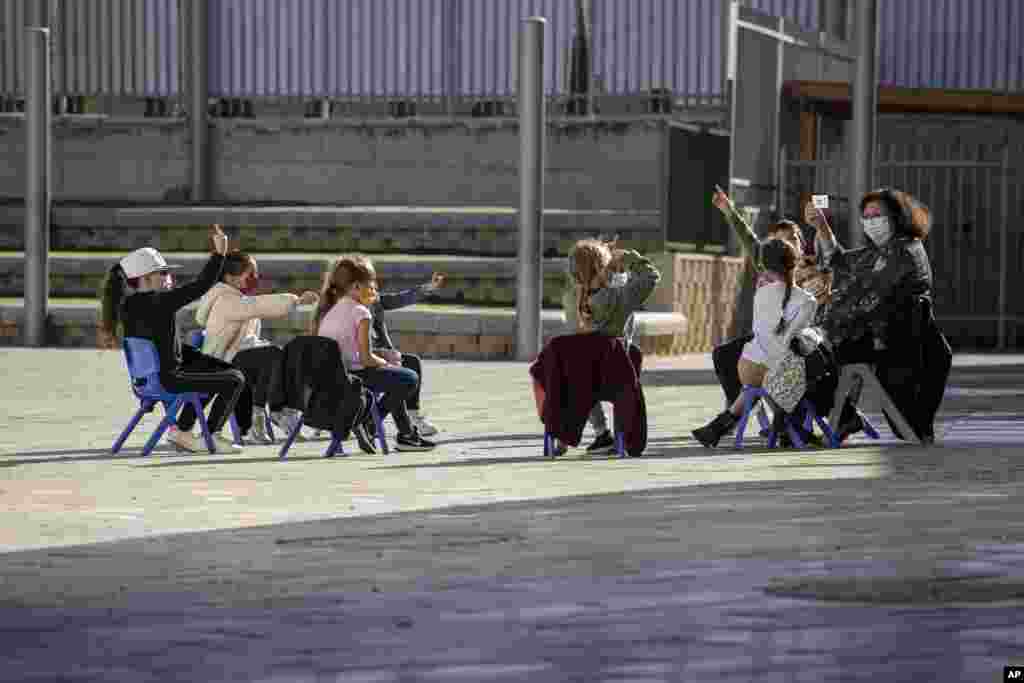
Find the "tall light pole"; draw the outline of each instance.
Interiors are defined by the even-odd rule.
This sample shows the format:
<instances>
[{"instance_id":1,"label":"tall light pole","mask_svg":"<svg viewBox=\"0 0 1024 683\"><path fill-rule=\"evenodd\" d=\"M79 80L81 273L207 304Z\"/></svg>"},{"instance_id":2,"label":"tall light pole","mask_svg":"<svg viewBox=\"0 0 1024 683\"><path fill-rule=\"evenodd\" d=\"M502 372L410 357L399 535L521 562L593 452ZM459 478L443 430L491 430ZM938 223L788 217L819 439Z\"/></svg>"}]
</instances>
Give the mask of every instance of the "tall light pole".
<instances>
[{"instance_id":1,"label":"tall light pole","mask_svg":"<svg viewBox=\"0 0 1024 683\"><path fill-rule=\"evenodd\" d=\"M855 77L851 94L852 104L852 125L850 142L848 197L850 206L847 240L847 245L856 246L863 243L863 233L859 226L857 207L862 196L871 189L874 181L874 158L876 134L876 119L878 102L877 55L877 35L878 31L877 14L877 0L860 0L856 5L854 30L856 47Z\"/></svg>"}]
</instances>

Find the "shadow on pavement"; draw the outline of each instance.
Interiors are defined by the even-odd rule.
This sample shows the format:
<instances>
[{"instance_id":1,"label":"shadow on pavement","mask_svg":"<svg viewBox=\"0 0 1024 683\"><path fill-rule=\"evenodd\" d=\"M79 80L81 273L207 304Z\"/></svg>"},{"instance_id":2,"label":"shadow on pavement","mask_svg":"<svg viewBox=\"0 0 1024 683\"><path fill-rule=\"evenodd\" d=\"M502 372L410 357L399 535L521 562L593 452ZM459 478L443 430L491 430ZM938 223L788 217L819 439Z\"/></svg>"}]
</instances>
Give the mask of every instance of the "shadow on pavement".
<instances>
[{"instance_id":1,"label":"shadow on pavement","mask_svg":"<svg viewBox=\"0 0 1024 683\"><path fill-rule=\"evenodd\" d=\"M641 377L641 382L645 387L678 386L688 386L711 385L716 386L720 383L713 369L650 369L644 368Z\"/></svg>"},{"instance_id":2,"label":"shadow on pavement","mask_svg":"<svg viewBox=\"0 0 1024 683\"><path fill-rule=\"evenodd\" d=\"M543 426L538 423L538 431L528 434L478 435L460 438L437 440L438 446L443 445L469 443L485 441L491 442L498 441L519 441L536 439L541 440L543 437Z\"/></svg>"},{"instance_id":3,"label":"shadow on pavement","mask_svg":"<svg viewBox=\"0 0 1024 683\"><path fill-rule=\"evenodd\" d=\"M109 447L101 449L78 449L38 451L34 452L28 451L6 454L0 457L0 467L12 467L24 465L92 461L141 459L140 451L125 449L118 454L111 454ZM163 446L155 448L152 454L163 454L174 455L177 451L172 447ZM7 460L8 457L17 459Z\"/></svg>"}]
</instances>

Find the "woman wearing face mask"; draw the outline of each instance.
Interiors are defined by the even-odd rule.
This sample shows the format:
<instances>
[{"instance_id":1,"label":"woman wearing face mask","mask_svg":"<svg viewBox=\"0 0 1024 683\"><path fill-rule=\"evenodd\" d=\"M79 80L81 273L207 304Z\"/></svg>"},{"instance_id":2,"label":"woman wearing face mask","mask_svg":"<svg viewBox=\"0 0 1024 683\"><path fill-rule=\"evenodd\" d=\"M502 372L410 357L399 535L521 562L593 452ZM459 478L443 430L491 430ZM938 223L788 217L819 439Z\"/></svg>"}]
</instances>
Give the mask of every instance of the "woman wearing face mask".
<instances>
[{"instance_id":1,"label":"woman wearing face mask","mask_svg":"<svg viewBox=\"0 0 1024 683\"><path fill-rule=\"evenodd\" d=\"M225 257L220 281L203 296L195 313L196 322L205 328L205 338L202 349L204 354L229 362L243 372L252 394L252 405L262 409L270 401L271 419L286 433L292 428L294 419L283 408L272 404L276 399L267 392L284 361L284 350L261 337L261 318L285 318L299 305L316 304L319 297L315 292L307 291L300 296L288 293L256 295L259 277L258 264L251 255L235 250ZM250 416L236 416L243 431L251 421L254 439L264 443L269 442L264 419L251 420Z\"/></svg>"},{"instance_id":2,"label":"woman wearing face mask","mask_svg":"<svg viewBox=\"0 0 1024 683\"><path fill-rule=\"evenodd\" d=\"M932 273L929 259L923 243L932 228L929 209L909 194L898 190L883 188L866 194L860 202L861 225L867 240L866 246L856 249L845 249L839 245L826 221L817 219L816 226L824 258L835 274L831 301L819 312L818 321L841 364L864 362L875 364L879 380L924 444L934 441L934 417L942 398L951 360L949 348L933 320L920 320L919 299L932 295ZM858 430L858 416L840 426L840 437ZM929 359L925 373L923 357Z\"/></svg>"}]
</instances>

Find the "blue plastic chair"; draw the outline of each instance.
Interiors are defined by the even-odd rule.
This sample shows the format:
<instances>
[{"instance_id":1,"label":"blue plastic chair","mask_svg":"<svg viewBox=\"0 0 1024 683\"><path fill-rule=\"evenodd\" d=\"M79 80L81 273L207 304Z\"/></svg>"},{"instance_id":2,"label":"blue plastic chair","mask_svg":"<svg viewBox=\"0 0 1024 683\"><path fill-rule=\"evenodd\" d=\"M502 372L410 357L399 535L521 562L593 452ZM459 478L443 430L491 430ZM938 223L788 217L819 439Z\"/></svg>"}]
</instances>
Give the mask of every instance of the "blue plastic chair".
<instances>
[{"instance_id":1,"label":"blue plastic chair","mask_svg":"<svg viewBox=\"0 0 1024 683\"><path fill-rule=\"evenodd\" d=\"M378 440L385 454L389 453L385 436L383 422L377 404L377 396L371 390L370 394L370 409L376 423ZM303 426L305 420L300 412L296 424L288 435L279 453L279 458L284 459ZM324 453L323 457L330 458L336 455L346 455L341 439L332 432L330 443Z\"/></svg>"},{"instance_id":2,"label":"blue plastic chair","mask_svg":"<svg viewBox=\"0 0 1024 683\"><path fill-rule=\"evenodd\" d=\"M165 416L144 446L142 456L148 456L168 427L176 423L177 416L186 403L190 403L196 412L205 442L210 453L217 453L216 447L209 430L202 404L202 396L199 392L174 393L167 391L162 385L159 378L159 357L155 346L152 341L142 338L133 337L124 339L123 348L133 391L140 401L140 407L113 445L111 452L116 455L145 414L153 411L157 404L164 404Z\"/></svg>"},{"instance_id":3,"label":"blue plastic chair","mask_svg":"<svg viewBox=\"0 0 1024 683\"><path fill-rule=\"evenodd\" d=\"M757 402L761 400L771 405L774 409L779 410L771 400L767 391L761 387L744 385L742 394L743 404L743 410L736 428L735 446L739 449L743 448L745 431L751 415ZM817 414L811 403L804 397L798 405L804 412L805 418L803 427L809 431L813 429L813 425L817 423L825 436L827 446L832 447L839 447L838 439L826 420ZM758 414L762 429L762 435L767 429L768 447L775 448L779 434L770 423L766 424L767 417L761 410ZM785 428L793 444L798 448L803 448L807 445L796 430L792 418L786 414L785 419Z\"/></svg>"},{"instance_id":4,"label":"blue plastic chair","mask_svg":"<svg viewBox=\"0 0 1024 683\"><path fill-rule=\"evenodd\" d=\"M384 427L384 420L379 408L379 402L384 393L378 393L370 390L371 399L369 408L376 427L376 436L383 454L388 455L390 452L387 442Z\"/></svg>"},{"instance_id":5,"label":"blue plastic chair","mask_svg":"<svg viewBox=\"0 0 1024 683\"><path fill-rule=\"evenodd\" d=\"M371 402L370 406L371 414L376 427L376 439L384 454L389 454L390 452L387 442L384 430L384 421L379 409L379 402L384 393L377 394L371 391ZM318 429L316 433L318 437L320 433Z\"/></svg>"},{"instance_id":6,"label":"blue plastic chair","mask_svg":"<svg viewBox=\"0 0 1024 683\"><path fill-rule=\"evenodd\" d=\"M194 331L190 334L189 341L190 345L198 349L201 349L205 340L205 330L199 329ZM244 439L240 431L235 415L232 412L229 421L235 443L240 445L244 445ZM274 441L274 436L269 416L264 409L263 411L268 436Z\"/></svg>"}]
</instances>

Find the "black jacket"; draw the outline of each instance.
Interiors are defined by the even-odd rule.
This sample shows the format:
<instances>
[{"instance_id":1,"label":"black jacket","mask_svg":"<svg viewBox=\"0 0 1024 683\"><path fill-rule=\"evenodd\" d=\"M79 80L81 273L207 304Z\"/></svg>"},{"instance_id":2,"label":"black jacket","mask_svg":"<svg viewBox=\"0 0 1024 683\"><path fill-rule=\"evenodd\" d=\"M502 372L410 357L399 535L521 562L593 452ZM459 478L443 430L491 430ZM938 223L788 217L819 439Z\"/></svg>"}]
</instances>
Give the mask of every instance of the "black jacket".
<instances>
[{"instance_id":1,"label":"black jacket","mask_svg":"<svg viewBox=\"0 0 1024 683\"><path fill-rule=\"evenodd\" d=\"M179 309L200 298L219 281L224 260L224 256L213 254L197 278L191 282L171 289L135 293L125 298L121 313L125 337L141 337L152 341L156 347L160 361L161 374L174 372L182 363L181 348L176 317Z\"/></svg>"},{"instance_id":2,"label":"black jacket","mask_svg":"<svg viewBox=\"0 0 1024 683\"><path fill-rule=\"evenodd\" d=\"M895 327L913 310L919 297L931 295L932 275L929 258L921 240L896 235L882 249L871 245L856 249L839 248L832 256L830 265L835 271L832 302L818 309L817 318L833 344L858 339L869 333L892 344L898 342L896 331L888 329L891 325Z\"/></svg>"},{"instance_id":3,"label":"black jacket","mask_svg":"<svg viewBox=\"0 0 1024 683\"><path fill-rule=\"evenodd\" d=\"M343 440L348 438L351 428L362 416L368 405L368 397L361 380L347 373L337 341L324 337L308 335L297 337L284 346L283 398L286 406L302 412L304 424L317 429L329 430Z\"/></svg>"},{"instance_id":4,"label":"black jacket","mask_svg":"<svg viewBox=\"0 0 1024 683\"><path fill-rule=\"evenodd\" d=\"M387 310L393 310L416 304L421 301L433 298L428 285L421 285L416 287L395 292L380 293L378 301L371 306L372 319L371 328L371 349L395 349L395 346L389 334L384 314Z\"/></svg>"}]
</instances>

